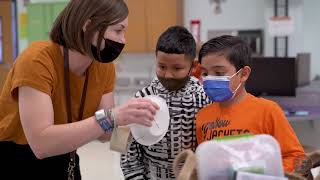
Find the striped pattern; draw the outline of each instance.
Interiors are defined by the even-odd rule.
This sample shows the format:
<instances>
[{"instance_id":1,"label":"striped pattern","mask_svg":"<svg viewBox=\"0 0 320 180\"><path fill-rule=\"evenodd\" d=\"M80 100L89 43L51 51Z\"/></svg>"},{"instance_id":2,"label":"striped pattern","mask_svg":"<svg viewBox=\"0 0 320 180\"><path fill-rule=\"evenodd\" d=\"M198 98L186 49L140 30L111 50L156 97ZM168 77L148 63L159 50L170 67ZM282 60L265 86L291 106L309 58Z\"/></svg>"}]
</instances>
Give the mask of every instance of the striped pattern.
<instances>
[{"instance_id":1,"label":"striped pattern","mask_svg":"<svg viewBox=\"0 0 320 180\"><path fill-rule=\"evenodd\" d=\"M195 130L195 116L198 111L209 103L209 100L200 84L196 78L191 77L186 86L178 91L170 92L163 87L157 78L154 79L149 86L144 88L136 93L136 97L143 97L149 95L157 95L165 99L169 108L170 116L170 122L169 129L164 138L157 144L148 147L139 144L132 139L129 148L128 153L121 156L121 167L125 176L125 179L129 180L144 180L148 179L155 180L161 179L162 180L168 180L175 179L173 172L172 166L174 159L182 150L187 149L195 150L197 144Z\"/></svg>"}]
</instances>

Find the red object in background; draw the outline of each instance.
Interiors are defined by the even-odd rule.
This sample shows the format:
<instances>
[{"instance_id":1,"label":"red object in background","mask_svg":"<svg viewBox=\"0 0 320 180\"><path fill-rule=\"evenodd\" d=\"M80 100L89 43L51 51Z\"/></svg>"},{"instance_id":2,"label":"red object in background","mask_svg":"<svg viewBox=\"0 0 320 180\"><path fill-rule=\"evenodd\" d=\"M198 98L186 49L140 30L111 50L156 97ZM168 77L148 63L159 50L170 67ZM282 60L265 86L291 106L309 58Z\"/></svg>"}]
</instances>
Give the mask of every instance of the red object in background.
<instances>
[{"instance_id":1,"label":"red object in background","mask_svg":"<svg viewBox=\"0 0 320 180\"><path fill-rule=\"evenodd\" d=\"M194 67L193 67L191 75L199 79L200 81L201 79L201 65L198 61Z\"/></svg>"},{"instance_id":2,"label":"red object in background","mask_svg":"<svg viewBox=\"0 0 320 180\"><path fill-rule=\"evenodd\" d=\"M196 43L200 42L200 28L201 24L200 20L191 20L190 23L190 31L194 37L196 42Z\"/></svg>"}]
</instances>

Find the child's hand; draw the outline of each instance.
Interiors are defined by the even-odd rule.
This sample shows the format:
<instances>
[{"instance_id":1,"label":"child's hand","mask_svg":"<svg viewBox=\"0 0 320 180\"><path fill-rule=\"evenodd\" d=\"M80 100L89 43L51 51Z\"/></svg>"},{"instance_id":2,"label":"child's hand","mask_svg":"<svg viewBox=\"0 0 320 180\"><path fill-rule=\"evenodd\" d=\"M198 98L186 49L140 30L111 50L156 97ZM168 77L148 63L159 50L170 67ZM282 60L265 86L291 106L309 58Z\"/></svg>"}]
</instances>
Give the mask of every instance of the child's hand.
<instances>
[{"instance_id":1,"label":"child's hand","mask_svg":"<svg viewBox=\"0 0 320 180\"><path fill-rule=\"evenodd\" d=\"M117 125L122 126L134 123L146 126L151 126L155 116L156 112L159 108L159 106L153 102L147 99L141 98L135 98L128 101L123 105L116 108L115 109L115 120Z\"/></svg>"}]
</instances>

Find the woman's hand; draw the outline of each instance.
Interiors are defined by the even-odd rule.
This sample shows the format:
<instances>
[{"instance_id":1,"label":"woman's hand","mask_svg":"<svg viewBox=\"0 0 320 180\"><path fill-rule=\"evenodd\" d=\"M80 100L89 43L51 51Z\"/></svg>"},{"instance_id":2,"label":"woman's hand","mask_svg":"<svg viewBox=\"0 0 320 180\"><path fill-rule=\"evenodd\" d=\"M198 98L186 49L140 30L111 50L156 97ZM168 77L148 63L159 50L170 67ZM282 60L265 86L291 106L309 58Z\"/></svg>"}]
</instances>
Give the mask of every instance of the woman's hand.
<instances>
[{"instance_id":1,"label":"woman's hand","mask_svg":"<svg viewBox=\"0 0 320 180\"><path fill-rule=\"evenodd\" d=\"M154 119L154 116L159 108L159 106L155 103L150 100L142 98L135 98L130 100L125 104L114 109L115 115L116 124L120 126L122 126L134 123L146 126L151 126Z\"/></svg>"}]
</instances>

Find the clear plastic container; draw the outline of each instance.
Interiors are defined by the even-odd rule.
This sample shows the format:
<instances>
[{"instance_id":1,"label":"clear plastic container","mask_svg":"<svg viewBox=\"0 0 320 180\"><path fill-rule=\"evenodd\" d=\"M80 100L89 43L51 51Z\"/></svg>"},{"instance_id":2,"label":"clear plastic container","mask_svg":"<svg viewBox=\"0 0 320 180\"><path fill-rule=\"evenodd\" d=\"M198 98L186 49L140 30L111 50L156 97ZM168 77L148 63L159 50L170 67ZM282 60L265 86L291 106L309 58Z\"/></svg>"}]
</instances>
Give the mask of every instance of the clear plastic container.
<instances>
[{"instance_id":1,"label":"clear plastic container","mask_svg":"<svg viewBox=\"0 0 320 180\"><path fill-rule=\"evenodd\" d=\"M197 168L199 180L212 180L210 179L229 180L234 179L237 171L250 172L252 173L263 174L271 176L284 177L280 147L277 141L271 135L256 135L254 136L243 137L234 139L218 140L206 141L198 146L196 153L198 164Z\"/></svg>"}]
</instances>

